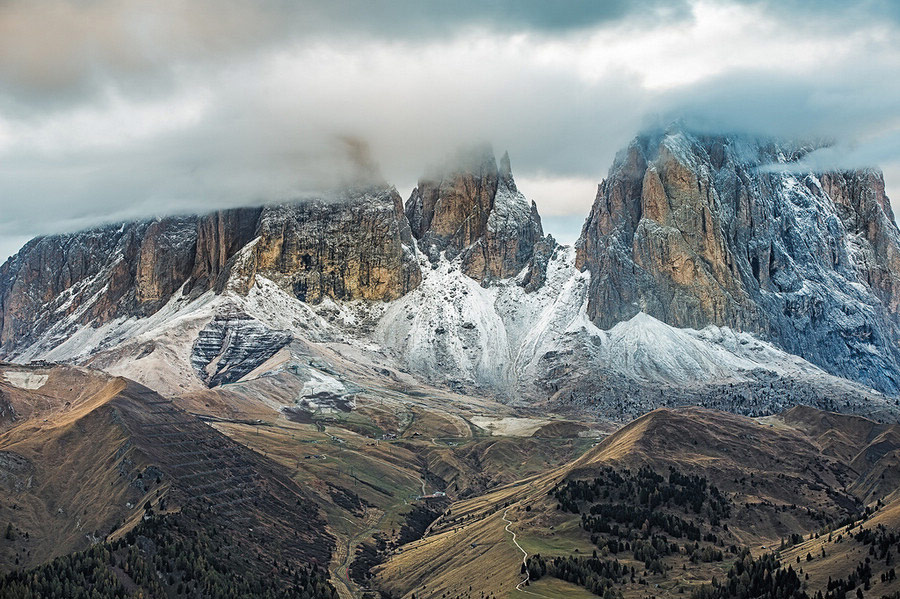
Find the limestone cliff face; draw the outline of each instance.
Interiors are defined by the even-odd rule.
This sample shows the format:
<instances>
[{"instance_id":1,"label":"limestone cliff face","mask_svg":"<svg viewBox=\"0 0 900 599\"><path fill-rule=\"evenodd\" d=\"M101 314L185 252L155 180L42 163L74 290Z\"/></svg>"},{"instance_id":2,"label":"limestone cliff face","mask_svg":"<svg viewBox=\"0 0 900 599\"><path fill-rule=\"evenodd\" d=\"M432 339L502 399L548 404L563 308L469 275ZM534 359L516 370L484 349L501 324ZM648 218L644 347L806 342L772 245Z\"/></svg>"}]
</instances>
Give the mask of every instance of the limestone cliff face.
<instances>
[{"instance_id":1,"label":"limestone cliff face","mask_svg":"<svg viewBox=\"0 0 900 599\"><path fill-rule=\"evenodd\" d=\"M516 187L512 174L508 154L502 157L499 167L490 147L479 147L459 154L451 168L421 179L406 204L406 214L420 249L435 263L442 251L450 259L461 256L464 273L483 283L514 276L531 263L536 245L544 239L540 218L534 203L529 203Z\"/></svg>"},{"instance_id":2,"label":"limestone cliff face","mask_svg":"<svg viewBox=\"0 0 900 599\"><path fill-rule=\"evenodd\" d=\"M43 347L52 348L84 325L97 327L118 318L148 316L158 311L180 291L194 298L209 290L247 292L258 274L269 278L304 301L317 302L324 298L382 300L392 300L418 285L421 275L413 251L413 241L398 193L387 186L350 192L326 200L311 200L275 207L225 210L203 216L176 217L101 227L79 233L36 238L0 267L0 357L12 358L40 338Z\"/></svg>"},{"instance_id":3,"label":"limestone cliff face","mask_svg":"<svg viewBox=\"0 0 900 599\"><path fill-rule=\"evenodd\" d=\"M192 287L204 290L214 286L218 289L223 288L225 280L222 275L226 270L227 263L236 252L255 238L262 207L220 211L204 216L198 220L196 236L196 249L191 276Z\"/></svg>"},{"instance_id":4,"label":"limestone cliff face","mask_svg":"<svg viewBox=\"0 0 900 599\"><path fill-rule=\"evenodd\" d=\"M754 332L832 372L895 394L900 388L900 323L898 316L900 269L900 239L880 173L870 170L821 174L788 172L788 164L814 148L734 137L696 136L675 127L664 133L639 137L618 156L596 198L577 245L577 266L591 270L589 316L603 329L643 312L674 326L698 328L713 324Z\"/></svg>"},{"instance_id":5,"label":"limestone cliff face","mask_svg":"<svg viewBox=\"0 0 900 599\"><path fill-rule=\"evenodd\" d=\"M122 306L127 313L136 308L145 313L153 313L166 302L181 286L188 279L194 264L194 254L192 250L197 244L198 223L195 217L171 218L154 221L147 226L141 239L135 269L134 291L135 295L134 307ZM127 286L129 281L126 277L122 282Z\"/></svg>"},{"instance_id":6,"label":"limestone cliff face","mask_svg":"<svg viewBox=\"0 0 900 599\"><path fill-rule=\"evenodd\" d=\"M140 315L155 311L189 275L195 240L190 219L173 218L154 222L140 222L99 228L76 234L35 238L0 268L0 355L29 343L58 321L67 319L74 325L107 321L130 314Z\"/></svg>"},{"instance_id":7,"label":"limestone cliff face","mask_svg":"<svg viewBox=\"0 0 900 599\"><path fill-rule=\"evenodd\" d=\"M393 188L375 187L348 191L339 196L263 208L257 230L258 241L234 262L229 278L235 289L245 292L254 284L256 276L265 276L304 302L317 303L327 297L343 300L389 300L398 298L417 286L421 280L421 273L413 251L413 242L399 194Z\"/></svg>"}]
</instances>

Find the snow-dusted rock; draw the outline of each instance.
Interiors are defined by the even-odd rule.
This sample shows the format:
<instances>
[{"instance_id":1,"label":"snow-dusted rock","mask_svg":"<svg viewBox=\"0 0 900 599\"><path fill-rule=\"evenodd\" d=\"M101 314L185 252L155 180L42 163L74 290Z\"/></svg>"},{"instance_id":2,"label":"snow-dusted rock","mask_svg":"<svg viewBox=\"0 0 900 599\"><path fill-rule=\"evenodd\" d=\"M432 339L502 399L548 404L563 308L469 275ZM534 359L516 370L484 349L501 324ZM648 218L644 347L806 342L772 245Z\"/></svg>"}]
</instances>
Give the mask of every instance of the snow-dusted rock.
<instances>
[{"instance_id":1,"label":"snow-dusted rock","mask_svg":"<svg viewBox=\"0 0 900 599\"><path fill-rule=\"evenodd\" d=\"M200 378L211 387L226 383L236 382L261 365L292 340L290 333L270 329L254 318L235 308L231 308L218 313L212 321L198 333L191 355L191 363Z\"/></svg>"},{"instance_id":2,"label":"snow-dusted rock","mask_svg":"<svg viewBox=\"0 0 900 599\"><path fill-rule=\"evenodd\" d=\"M602 185L578 243L578 264L592 273L588 315L604 330L643 312L673 326L699 329L713 324L754 333L792 354L797 354L831 372L893 394L900 392L900 320L898 314L900 271L900 239L880 173L870 170L821 174L798 172L792 164L815 147L730 136L696 136L676 126L663 133L641 136L619 155Z\"/></svg>"},{"instance_id":3,"label":"snow-dusted rock","mask_svg":"<svg viewBox=\"0 0 900 599\"><path fill-rule=\"evenodd\" d=\"M892 413L886 398L856 381L893 393L897 391L898 233L877 172L793 175L784 165L809 150L737 138L698 137L676 130L638 139L619 158L601 188L576 250L543 237L535 208L517 190L505 156L498 167L490 150L478 153L449 173L423 180L404 209L396 190L383 185L290 204L129 224L34 240L0 269L0 358L24 362L41 359L88 364L138 381L170 395L281 372L297 385L295 401L347 410L360 390L352 380L361 373L448 385L460 391L534 405L545 401L587 409L605 417L628 418L656 407L697 403L749 414L771 413L798 402L867 414ZM339 357L342 371L316 366L322 356Z\"/></svg>"},{"instance_id":4,"label":"snow-dusted rock","mask_svg":"<svg viewBox=\"0 0 900 599\"><path fill-rule=\"evenodd\" d=\"M515 276L531 261L537 244L543 241L543 232L536 205L528 200L518 191L513 178L508 154L504 154L498 166L490 146L480 146L460 152L444 170L422 178L406 203L406 213L420 248L434 264L438 262L442 253L449 258L462 257L461 268L466 275L485 283Z\"/></svg>"}]
</instances>

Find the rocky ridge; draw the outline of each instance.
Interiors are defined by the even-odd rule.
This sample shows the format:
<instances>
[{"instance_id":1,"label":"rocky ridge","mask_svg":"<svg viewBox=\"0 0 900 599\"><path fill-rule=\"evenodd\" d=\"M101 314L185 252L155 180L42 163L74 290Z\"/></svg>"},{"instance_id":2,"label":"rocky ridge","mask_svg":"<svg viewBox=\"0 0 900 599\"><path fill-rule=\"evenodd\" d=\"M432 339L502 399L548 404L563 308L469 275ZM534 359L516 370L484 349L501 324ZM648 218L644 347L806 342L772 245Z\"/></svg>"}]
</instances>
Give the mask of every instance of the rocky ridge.
<instances>
[{"instance_id":1,"label":"rocky ridge","mask_svg":"<svg viewBox=\"0 0 900 599\"><path fill-rule=\"evenodd\" d=\"M879 171L869 170L820 174L792 172L792 164L816 147L731 136L699 136L675 126L666 132L638 137L618 156L596 198L577 245L577 265L592 272L588 314L600 328L609 328L642 312L676 327L702 328L711 324L754 333L834 374L858 381L893 395L900 391L900 332L897 285L900 280L900 238Z\"/></svg>"},{"instance_id":2,"label":"rocky ridge","mask_svg":"<svg viewBox=\"0 0 900 599\"><path fill-rule=\"evenodd\" d=\"M392 300L418 285L420 275L400 198L395 189L386 187L351 190L332 196L279 206L226 210L203 216L174 217L100 227L79 233L35 238L0 268L0 355L13 357L40 340L47 349L65 341L78 327L98 327L113 321L151 316L180 294L194 299L211 289L220 294L226 287L246 295L258 276L265 276L302 301L317 302L326 297L344 300Z\"/></svg>"},{"instance_id":3,"label":"rocky ridge","mask_svg":"<svg viewBox=\"0 0 900 599\"><path fill-rule=\"evenodd\" d=\"M252 287L257 273L265 276L305 303L318 303L324 299L388 301L398 298L417 286L421 280L419 266L414 256L412 236L403 211L401 199L395 188L354 189L337 196L266 207L262 210L256 232L258 239L233 265L228 279L245 294Z\"/></svg>"},{"instance_id":4,"label":"rocky ridge","mask_svg":"<svg viewBox=\"0 0 900 599\"><path fill-rule=\"evenodd\" d=\"M637 139L618 159L599 193L576 249L544 237L536 210L516 188L506 156L498 164L489 150L470 152L441 174L423 178L407 203L388 185L364 186L286 204L135 223L34 240L0 269L0 358L25 362L42 359L88 364L173 394L266 375L297 351L352 352L358 362L401 371L420 381L525 404L547 401L619 419L660 406L699 404L754 415L772 413L795 403L891 418L895 402L867 387L891 393L898 372L888 340L895 322L896 227L875 171L815 176L789 174L790 163L810 150L737 138L699 138L680 130Z\"/></svg>"},{"instance_id":5,"label":"rocky ridge","mask_svg":"<svg viewBox=\"0 0 900 599\"><path fill-rule=\"evenodd\" d=\"M482 146L459 153L451 165L420 180L406 204L405 211L420 248L435 265L442 253L449 259L460 258L463 272L469 277L484 283L516 276L529 264L536 269L525 283L534 290L544 282L540 262L531 262L536 253L552 251L553 239L545 239L536 204L528 201L517 189L512 173L508 154L504 154L498 166L490 146Z\"/></svg>"}]
</instances>

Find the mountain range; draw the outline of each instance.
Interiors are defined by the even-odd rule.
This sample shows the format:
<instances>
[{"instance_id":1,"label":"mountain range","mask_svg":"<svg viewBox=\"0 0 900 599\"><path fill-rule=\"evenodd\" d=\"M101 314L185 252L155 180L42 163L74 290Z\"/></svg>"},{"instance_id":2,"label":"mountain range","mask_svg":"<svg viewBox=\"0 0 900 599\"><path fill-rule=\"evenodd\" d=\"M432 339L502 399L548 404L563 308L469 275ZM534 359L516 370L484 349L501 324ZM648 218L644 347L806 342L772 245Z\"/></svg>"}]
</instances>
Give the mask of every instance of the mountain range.
<instances>
[{"instance_id":1,"label":"mountain range","mask_svg":"<svg viewBox=\"0 0 900 599\"><path fill-rule=\"evenodd\" d=\"M759 414L800 402L878 416L895 411L900 384L898 296L900 237L879 171L816 173L795 171L795 164L818 146L734 136L697 135L675 126L637 138L619 154L599 190L575 247L562 246L543 232L537 208L517 190L507 154L498 163L489 146L471 147L421 179L405 204L395 189L381 180L283 204L109 225L77 233L35 238L0 268L0 357L18 362L41 360L90 364L172 393L237 381L260 369L280 368L296 344L349 344L363 360L465 393L486 393L509 402L567 404L613 418L633 417L655 407L709 401L738 413Z\"/></svg>"},{"instance_id":2,"label":"mountain range","mask_svg":"<svg viewBox=\"0 0 900 599\"><path fill-rule=\"evenodd\" d=\"M598 190L577 244L564 246L545 233L537 207L518 190L507 154L498 159L490 146L467 147L421 177L407 200L374 172L344 188L276 204L121 223L33 239L0 268L0 525L0 595L14 597L299 597L329 599L538 597L843 599L847 592L895 599L900 591L893 560L900 551L900 298L900 235L878 170L812 173L799 165L822 144L693 132L678 124L638 136L617 157Z\"/></svg>"}]
</instances>

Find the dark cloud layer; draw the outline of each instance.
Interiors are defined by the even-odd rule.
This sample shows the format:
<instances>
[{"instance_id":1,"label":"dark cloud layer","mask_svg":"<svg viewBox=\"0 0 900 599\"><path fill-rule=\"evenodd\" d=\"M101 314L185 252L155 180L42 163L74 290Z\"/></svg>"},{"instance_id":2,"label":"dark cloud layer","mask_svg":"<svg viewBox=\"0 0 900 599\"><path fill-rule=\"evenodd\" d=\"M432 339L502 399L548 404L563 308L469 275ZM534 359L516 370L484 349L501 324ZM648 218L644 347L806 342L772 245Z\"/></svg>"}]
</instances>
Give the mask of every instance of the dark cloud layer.
<instances>
[{"instance_id":1,"label":"dark cloud layer","mask_svg":"<svg viewBox=\"0 0 900 599\"><path fill-rule=\"evenodd\" d=\"M428 165L440 161L457 146L485 140L510 153L521 185L569 236L584 215L614 155L639 130L680 119L699 130L797 137L826 137L837 142L831 150L810 157L816 169L877 164L887 167L889 192L900 166L900 44L900 10L895 2L734 1L554 2L523 0L376 3L353 0L315 2L228 0L91 0L12 1L0 4L0 255L8 255L28 235L74 229L105 221L289 199L379 171L405 194Z\"/></svg>"},{"instance_id":2,"label":"dark cloud layer","mask_svg":"<svg viewBox=\"0 0 900 599\"><path fill-rule=\"evenodd\" d=\"M891 21L900 23L900 5L894 0L859 0L852 2L841 0L743 0L744 4L758 7L764 11L782 18L789 19L798 27L802 27L812 21L819 27L824 22L830 23L835 29L844 31L855 26L869 27L874 22Z\"/></svg>"},{"instance_id":3,"label":"dark cloud layer","mask_svg":"<svg viewBox=\"0 0 900 599\"><path fill-rule=\"evenodd\" d=\"M637 15L675 20L690 17L689 4L682 0L627 0L547 2L543 0L458 0L453 2L410 0L375 2L368 0L334 0L317 2L285 0L158 0L152 3L135 0L98 0L76 1L54 0L11 0L0 6L0 34L4 52L0 53L0 70L8 109L53 108L70 101L106 91L111 85L142 93L163 89L186 64L209 62L217 63L295 43L326 41L350 46L366 41L432 41L475 28L499 34L528 32L552 35L590 29Z\"/></svg>"}]
</instances>

